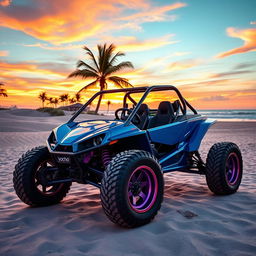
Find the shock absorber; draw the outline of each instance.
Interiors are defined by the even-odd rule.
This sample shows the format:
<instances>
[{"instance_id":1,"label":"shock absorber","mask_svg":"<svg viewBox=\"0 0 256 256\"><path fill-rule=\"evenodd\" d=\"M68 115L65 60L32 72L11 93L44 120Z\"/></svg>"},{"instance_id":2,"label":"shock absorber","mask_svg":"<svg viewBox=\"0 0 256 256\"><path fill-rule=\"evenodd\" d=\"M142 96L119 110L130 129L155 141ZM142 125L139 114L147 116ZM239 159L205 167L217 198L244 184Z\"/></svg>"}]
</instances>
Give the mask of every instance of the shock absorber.
<instances>
[{"instance_id":1,"label":"shock absorber","mask_svg":"<svg viewBox=\"0 0 256 256\"><path fill-rule=\"evenodd\" d=\"M109 150L105 148L106 149L102 149L102 161L105 168L107 168L108 165L111 160L111 156Z\"/></svg>"}]
</instances>

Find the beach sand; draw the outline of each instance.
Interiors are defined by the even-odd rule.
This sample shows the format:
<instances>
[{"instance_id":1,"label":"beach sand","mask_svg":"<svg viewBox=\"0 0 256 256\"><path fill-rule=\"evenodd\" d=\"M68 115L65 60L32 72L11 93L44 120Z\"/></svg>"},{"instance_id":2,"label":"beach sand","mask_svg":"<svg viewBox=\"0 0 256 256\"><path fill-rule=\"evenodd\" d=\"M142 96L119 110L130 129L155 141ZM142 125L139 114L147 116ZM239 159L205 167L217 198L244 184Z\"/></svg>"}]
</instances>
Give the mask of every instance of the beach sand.
<instances>
[{"instance_id":1,"label":"beach sand","mask_svg":"<svg viewBox=\"0 0 256 256\"><path fill-rule=\"evenodd\" d=\"M204 176L177 173L165 174L165 193L162 207L154 221L147 225L136 229L123 229L110 222L105 215L100 205L99 190L89 185L73 184L70 192L63 202L57 205L39 208L31 208L20 201L14 191L12 183L12 172L17 161L22 154L33 147L40 145L44 145L51 129L69 118L65 116L61 117L38 116L34 111L24 113L5 111L0 111L0 185L0 255L35 255L39 256L44 255L142 255L216 255L220 256L231 255L256 255L256 122L219 122L210 129L202 143L200 151L204 159L212 144L221 141L231 141L237 143L242 151L244 163L244 176L239 191L233 195L225 196L215 196L208 190ZM84 118L91 118L91 116L84 116ZM191 212L188 216L186 211Z\"/></svg>"}]
</instances>

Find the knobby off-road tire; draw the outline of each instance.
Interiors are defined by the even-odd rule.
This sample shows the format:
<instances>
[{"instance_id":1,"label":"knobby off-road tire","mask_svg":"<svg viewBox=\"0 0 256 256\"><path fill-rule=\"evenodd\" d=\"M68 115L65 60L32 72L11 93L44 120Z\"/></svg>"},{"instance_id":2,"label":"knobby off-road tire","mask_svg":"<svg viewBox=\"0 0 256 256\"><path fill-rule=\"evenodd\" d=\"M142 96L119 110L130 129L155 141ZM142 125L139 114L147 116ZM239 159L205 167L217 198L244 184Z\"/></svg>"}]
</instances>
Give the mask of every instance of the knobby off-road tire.
<instances>
[{"instance_id":1,"label":"knobby off-road tire","mask_svg":"<svg viewBox=\"0 0 256 256\"><path fill-rule=\"evenodd\" d=\"M229 142L220 142L222 143L217 143L212 146L208 154L206 162L206 178L207 184L209 188L214 194L221 195L226 195L234 193L237 191L241 182L243 170L243 165L241 152L236 144Z\"/></svg>"},{"instance_id":2,"label":"knobby off-road tire","mask_svg":"<svg viewBox=\"0 0 256 256\"><path fill-rule=\"evenodd\" d=\"M55 204L61 201L66 195L70 189L71 183L67 183L57 184L50 187L47 187L47 191L43 191L39 189L40 185L36 177L37 177L41 166L51 162L50 154L47 147L41 146L40 147L36 147L22 155L15 167L13 174L13 182L16 193L21 200L25 203L32 206L43 206L48 205Z\"/></svg>"},{"instance_id":3,"label":"knobby off-road tire","mask_svg":"<svg viewBox=\"0 0 256 256\"><path fill-rule=\"evenodd\" d=\"M129 150L117 154L108 165L102 180L101 190L101 202L105 213L111 221L121 226L130 228L140 226L149 223L156 215L161 206L163 198L164 184L161 168L155 157L148 152L137 150Z\"/></svg>"}]
</instances>

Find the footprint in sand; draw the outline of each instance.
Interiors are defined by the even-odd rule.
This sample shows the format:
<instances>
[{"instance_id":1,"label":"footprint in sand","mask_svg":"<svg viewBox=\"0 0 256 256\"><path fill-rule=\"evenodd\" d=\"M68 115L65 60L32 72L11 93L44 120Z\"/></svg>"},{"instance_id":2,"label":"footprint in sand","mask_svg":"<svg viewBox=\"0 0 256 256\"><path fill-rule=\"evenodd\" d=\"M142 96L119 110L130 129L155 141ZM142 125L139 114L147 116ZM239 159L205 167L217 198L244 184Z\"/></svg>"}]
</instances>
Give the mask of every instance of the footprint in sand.
<instances>
[{"instance_id":1,"label":"footprint in sand","mask_svg":"<svg viewBox=\"0 0 256 256\"><path fill-rule=\"evenodd\" d=\"M192 217L197 217L198 215L190 211L184 210L186 211L181 210L177 210L177 212L181 214L183 216L189 219L194 218Z\"/></svg>"}]
</instances>

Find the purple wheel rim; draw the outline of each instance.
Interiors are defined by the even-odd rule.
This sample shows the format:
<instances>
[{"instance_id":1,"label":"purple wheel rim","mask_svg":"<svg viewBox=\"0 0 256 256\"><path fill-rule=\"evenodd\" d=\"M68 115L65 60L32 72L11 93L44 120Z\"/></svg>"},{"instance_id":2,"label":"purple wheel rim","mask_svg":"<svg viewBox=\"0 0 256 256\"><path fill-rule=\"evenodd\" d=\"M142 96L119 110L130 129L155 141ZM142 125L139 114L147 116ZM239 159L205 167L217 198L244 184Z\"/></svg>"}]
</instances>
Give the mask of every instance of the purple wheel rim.
<instances>
[{"instance_id":1,"label":"purple wheel rim","mask_svg":"<svg viewBox=\"0 0 256 256\"><path fill-rule=\"evenodd\" d=\"M128 183L127 194L130 207L136 212L138 213L142 213L146 212L151 209L155 202L157 194L158 188L158 183L156 175L152 169L150 167L146 166L139 166L139 167L135 169L131 175L129 180Z\"/></svg>"},{"instance_id":2,"label":"purple wheel rim","mask_svg":"<svg viewBox=\"0 0 256 256\"><path fill-rule=\"evenodd\" d=\"M227 159L226 164L226 177L228 184L232 186L235 185L238 180L240 173L240 162L238 157L236 153L232 152L234 153L230 153Z\"/></svg>"}]
</instances>

